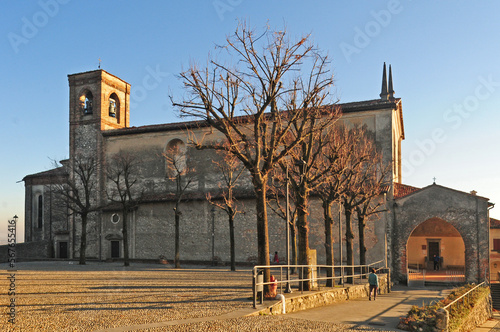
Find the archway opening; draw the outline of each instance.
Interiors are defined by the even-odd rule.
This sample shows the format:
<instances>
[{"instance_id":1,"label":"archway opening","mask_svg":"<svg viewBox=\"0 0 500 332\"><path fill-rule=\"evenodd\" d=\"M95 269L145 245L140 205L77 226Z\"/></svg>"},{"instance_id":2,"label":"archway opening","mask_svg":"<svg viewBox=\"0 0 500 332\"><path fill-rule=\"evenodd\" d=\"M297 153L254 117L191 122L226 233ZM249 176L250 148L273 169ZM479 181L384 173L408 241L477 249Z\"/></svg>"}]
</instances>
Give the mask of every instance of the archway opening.
<instances>
[{"instance_id":1,"label":"archway opening","mask_svg":"<svg viewBox=\"0 0 500 332\"><path fill-rule=\"evenodd\" d=\"M465 263L465 245L462 236L454 226L447 222L439 218L432 218L423 222L412 231L407 243L407 265L409 269L425 270L430 271L464 271Z\"/></svg>"}]
</instances>

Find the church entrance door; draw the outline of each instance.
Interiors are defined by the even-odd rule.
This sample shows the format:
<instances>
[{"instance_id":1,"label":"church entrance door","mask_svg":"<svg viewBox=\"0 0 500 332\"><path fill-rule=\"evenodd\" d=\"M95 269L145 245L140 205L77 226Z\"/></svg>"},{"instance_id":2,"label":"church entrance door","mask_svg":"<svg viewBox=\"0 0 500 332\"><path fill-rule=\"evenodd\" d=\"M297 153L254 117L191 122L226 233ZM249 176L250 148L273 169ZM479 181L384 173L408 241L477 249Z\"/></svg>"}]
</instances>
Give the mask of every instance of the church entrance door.
<instances>
[{"instance_id":1,"label":"church entrance door","mask_svg":"<svg viewBox=\"0 0 500 332\"><path fill-rule=\"evenodd\" d=\"M434 256L440 256L440 244L439 240L428 240L428 247L427 245L428 251L428 260L427 269L431 271L434 267Z\"/></svg>"},{"instance_id":2,"label":"church entrance door","mask_svg":"<svg viewBox=\"0 0 500 332\"><path fill-rule=\"evenodd\" d=\"M114 240L116 241L111 241L111 258L120 258L120 241L118 241Z\"/></svg>"},{"instance_id":3,"label":"church entrance door","mask_svg":"<svg viewBox=\"0 0 500 332\"><path fill-rule=\"evenodd\" d=\"M68 258L68 243L64 241L60 241L62 242L58 242L58 258L62 258L64 259Z\"/></svg>"}]
</instances>

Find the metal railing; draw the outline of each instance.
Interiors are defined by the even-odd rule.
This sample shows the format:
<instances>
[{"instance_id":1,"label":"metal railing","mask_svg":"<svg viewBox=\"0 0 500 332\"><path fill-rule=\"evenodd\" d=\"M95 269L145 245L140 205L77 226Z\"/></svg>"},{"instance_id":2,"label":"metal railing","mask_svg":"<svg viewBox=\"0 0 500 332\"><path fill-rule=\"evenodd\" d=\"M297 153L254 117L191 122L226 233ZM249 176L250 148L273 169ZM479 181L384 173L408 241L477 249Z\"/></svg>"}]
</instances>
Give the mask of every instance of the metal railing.
<instances>
[{"instance_id":1,"label":"metal railing","mask_svg":"<svg viewBox=\"0 0 500 332\"><path fill-rule=\"evenodd\" d=\"M265 285L276 285L279 289L280 293L291 288L293 284L299 291L303 291L304 282L311 282L311 288L319 289L322 287L327 287L328 280L333 280L332 284L356 284L357 279L360 284L362 279L366 279L369 273L370 268L374 268L378 271L384 269L388 269L384 265L384 259L367 265L281 265L259 266L254 266L252 272L253 304L255 309L259 292L260 294L260 303L263 304ZM264 282L263 273L266 268L270 270L271 275L275 276L275 281ZM293 269L299 272L295 275L290 274L290 279L286 280L287 269ZM322 281L325 284L321 285Z\"/></svg>"},{"instance_id":2,"label":"metal railing","mask_svg":"<svg viewBox=\"0 0 500 332\"><path fill-rule=\"evenodd\" d=\"M475 294L473 293L478 291L480 287L488 287L488 285L487 281L485 281L480 284L479 284L461 296L442 308L446 311L446 325L448 328L449 324L450 316L453 312L455 309L456 311L459 306L464 305L468 305L470 302L470 297Z\"/></svg>"},{"instance_id":3,"label":"metal railing","mask_svg":"<svg viewBox=\"0 0 500 332\"><path fill-rule=\"evenodd\" d=\"M454 284L464 283L465 281L465 269L447 269L446 272L446 282Z\"/></svg>"},{"instance_id":4,"label":"metal railing","mask_svg":"<svg viewBox=\"0 0 500 332\"><path fill-rule=\"evenodd\" d=\"M407 281L408 287L423 286L425 285L425 276L426 270L424 269L421 270L417 269L407 268Z\"/></svg>"}]
</instances>

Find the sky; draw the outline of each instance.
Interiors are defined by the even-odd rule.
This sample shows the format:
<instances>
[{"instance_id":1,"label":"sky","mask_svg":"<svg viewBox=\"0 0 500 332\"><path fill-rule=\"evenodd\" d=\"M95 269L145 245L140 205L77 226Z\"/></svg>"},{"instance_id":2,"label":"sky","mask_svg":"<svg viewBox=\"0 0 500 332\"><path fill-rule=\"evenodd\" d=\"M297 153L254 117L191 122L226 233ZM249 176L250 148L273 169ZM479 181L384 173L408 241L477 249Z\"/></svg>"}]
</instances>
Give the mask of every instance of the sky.
<instances>
[{"instance_id":1,"label":"sky","mask_svg":"<svg viewBox=\"0 0 500 332\"><path fill-rule=\"evenodd\" d=\"M395 96L402 99L405 139L402 144L403 183L423 188L434 183L465 192L473 191L495 203L500 202L499 148L500 138L500 24L500 1L413 1L409 0L359 1L262 1L258 0L152 1L41 0L37 1L1 1L2 11L0 22L0 115L1 158L0 171L0 243L6 243L7 221L18 215L18 243L24 239L24 176L51 169L54 161L69 158L69 92L67 75L101 68L131 84L130 126L137 126L180 121L169 100L168 95L182 97L183 89L177 75L194 63L203 64L235 29L239 19L260 30L267 25L276 30L286 30L296 40L309 33L316 45L330 56L336 85L335 92L341 103L379 98L383 63L392 64ZM489 212L492 217L500 219L500 205Z\"/></svg>"}]
</instances>

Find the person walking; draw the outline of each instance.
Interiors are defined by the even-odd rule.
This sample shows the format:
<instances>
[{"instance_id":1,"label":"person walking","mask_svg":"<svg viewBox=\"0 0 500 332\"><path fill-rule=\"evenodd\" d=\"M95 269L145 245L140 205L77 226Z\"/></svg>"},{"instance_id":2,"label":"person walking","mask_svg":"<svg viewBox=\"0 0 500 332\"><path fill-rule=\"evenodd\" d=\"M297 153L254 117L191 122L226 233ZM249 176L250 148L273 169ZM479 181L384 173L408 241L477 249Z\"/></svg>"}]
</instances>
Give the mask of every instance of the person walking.
<instances>
[{"instance_id":1,"label":"person walking","mask_svg":"<svg viewBox=\"0 0 500 332\"><path fill-rule=\"evenodd\" d=\"M371 302L371 297L372 291L373 289L373 299L376 300L376 297L379 285L378 278L378 277L374 268L371 268L370 270L371 272L368 277L369 289L369 299Z\"/></svg>"}]
</instances>

